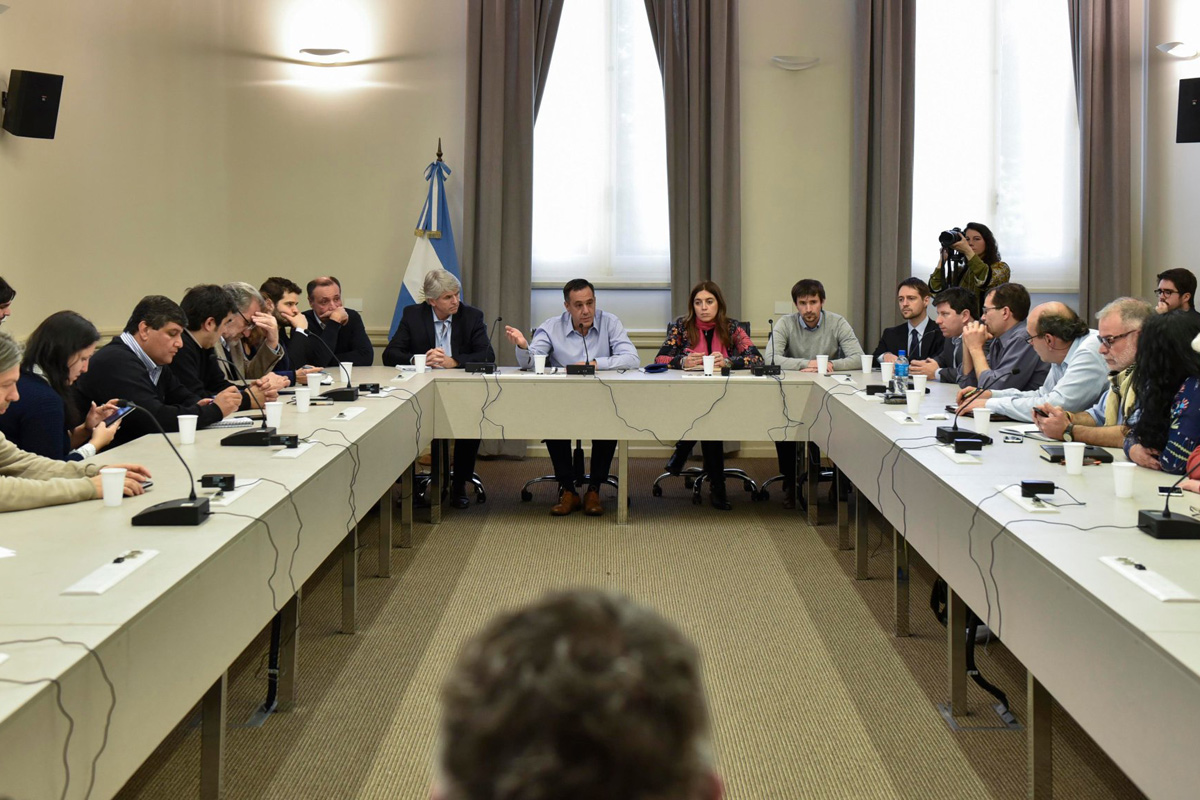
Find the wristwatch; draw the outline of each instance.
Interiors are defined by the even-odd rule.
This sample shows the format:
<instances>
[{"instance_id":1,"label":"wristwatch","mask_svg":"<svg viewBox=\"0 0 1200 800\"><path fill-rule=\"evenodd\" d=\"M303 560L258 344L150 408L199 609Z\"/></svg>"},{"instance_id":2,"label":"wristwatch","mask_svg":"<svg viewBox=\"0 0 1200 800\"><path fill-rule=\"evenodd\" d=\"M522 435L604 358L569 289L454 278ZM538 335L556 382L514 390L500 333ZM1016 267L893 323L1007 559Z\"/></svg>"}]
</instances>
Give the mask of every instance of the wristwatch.
<instances>
[{"instance_id":1,"label":"wristwatch","mask_svg":"<svg viewBox=\"0 0 1200 800\"><path fill-rule=\"evenodd\" d=\"M1063 442L1074 442L1073 434L1074 424L1069 413L1065 416L1067 416L1068 423L1063 433Z\"/></svg>"}]
</instances>

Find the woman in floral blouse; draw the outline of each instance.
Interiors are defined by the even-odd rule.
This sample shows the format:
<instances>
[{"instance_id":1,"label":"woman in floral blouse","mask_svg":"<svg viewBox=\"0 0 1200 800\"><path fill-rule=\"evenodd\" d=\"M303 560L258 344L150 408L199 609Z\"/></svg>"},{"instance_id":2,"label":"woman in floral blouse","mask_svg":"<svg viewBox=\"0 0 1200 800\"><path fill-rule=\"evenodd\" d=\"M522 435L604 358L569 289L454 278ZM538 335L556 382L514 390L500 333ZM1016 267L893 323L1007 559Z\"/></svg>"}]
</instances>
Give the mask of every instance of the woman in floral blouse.
<instances>
[{"instance_id":1,"label":"woman in floral blouse","mask_svg":"<svg viewBox=\"0 0 1200 800\"><path fill-rule=\"evenodd\" d=\"M1182 312L1171 312L1152 317L1144 323L1139 338L1134 370L1139 416L1126 439L1124 448L1127 456L1133 447L1142 447L1157 459L1157 468L1172 474L1184 474L1190 456L1200 443L1200 351L1200 324L1195 315Z\"/></svg>"},{"instance_id":2,"label":"woman in floral blouse","mask_svg":"<svg viewBox=\"0 0 1200 800\"><path fill-rule=\"evenodd\" d=\"M690 292L688 314L676 320L668 326L666 339L656 358L656 363L666 364L675 369L696 370L703 368L703 356L714 355L714 372L727 367L731 369L746 369L763 363L762 357L746 332L737 321L728 317L724 297L718 285L711 281L701 281ZM723 442L706 441L701 444L712 506L721 510L731 510L725 488ZM677 474L681 471L694 445L694 441L680 441L666 471Z\"/></svg>"}]
</instances>

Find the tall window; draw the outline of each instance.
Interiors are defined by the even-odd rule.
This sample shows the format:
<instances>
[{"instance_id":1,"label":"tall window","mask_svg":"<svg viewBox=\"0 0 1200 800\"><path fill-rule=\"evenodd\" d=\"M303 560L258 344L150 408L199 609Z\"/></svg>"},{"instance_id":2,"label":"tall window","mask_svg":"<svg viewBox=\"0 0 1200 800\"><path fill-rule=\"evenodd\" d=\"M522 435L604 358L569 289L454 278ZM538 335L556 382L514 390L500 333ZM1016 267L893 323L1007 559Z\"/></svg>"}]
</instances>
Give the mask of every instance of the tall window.
<instances>
[{"instance_id":1,"label":"tall window","mask_svg":"<svg viewBox=\"0 0 1200 800\"><path fill-rule=\"evenodd\" d=\"M1036 292L1078 292L1079 136L1066 5L1038 0L921 0L917 7L914 183L913 212L913 273L923 277L934 270L938 259L937 233L975 220L991 227L1013 280Z\"/></svg>"},{"instance_id":2,"label":"tall window","mask_svg":"<svg viewBox=\"0 0 1200 800\"><path fill-rule=\"evenodd\" d=\"M643 0L590 1L565 3L534 135L533 288L547 291L550 312L561 311L561 285L572 278L586 277L599 287L658 291L669 298L669 252L664 109L662 83ZM547 315L535 296L534 322ZM654 311L654 327L660 327L664 314Z\"/></svg>"}]
</instances>

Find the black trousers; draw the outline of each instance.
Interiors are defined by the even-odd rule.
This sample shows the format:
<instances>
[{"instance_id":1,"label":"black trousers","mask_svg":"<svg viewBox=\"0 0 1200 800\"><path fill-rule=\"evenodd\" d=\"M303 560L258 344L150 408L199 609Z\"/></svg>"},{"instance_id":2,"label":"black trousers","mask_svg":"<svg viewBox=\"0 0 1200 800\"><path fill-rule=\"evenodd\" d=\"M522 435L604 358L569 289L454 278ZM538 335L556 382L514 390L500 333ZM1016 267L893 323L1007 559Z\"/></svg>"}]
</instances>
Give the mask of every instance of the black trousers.
<instances>
[{"instance_id":1,"label":"black trousers","mask_svg":"<svg viewBox=\"0 0 1200 800\"><path fill-rule=\"evenodd\" d=\"M784 477L786 485L791 486L795 484L796 474L797 442L793 441L776 442L779 471ZM820 455L819 445L810 441L809 446L809 464L819 463Z\"/></svg>"},{"instance_id":2,"label":"black trousers","mask_svg":"<svg viewBox=\"0 0 1200 800\"><path fill-rule=\"evenodd\" d=\"M710 485L724 485L724 443L720 441L701 441L701 446L703 458L703 470L707 474ZM685 440L677 443L675 450L677 459L681 462L687 459L697 442Z\"/></svg>"},{"instance_id":3,"label":"black trousers","mask_svg":"<svg viewBox=\"0 0 1200 800\"><path fill-rule=\"evenodd\" d=\"M562 490L575 491L575 478L572 453L572 442L568 440L544 440L553 465L556 478ZM600 486L608 477L617 445L616 440L593 440L589 473L590 477L590 486Z\"/></svg>"},{"instance_id":4,"label":"black trousers","mask_svg":"<svg viewBox=\"0 0 1200 800\"><path fill-rule=\"evenodd\" d=\"M455 439L453 454L453 470L454 474L453 483L456 488L464 485L471 480L474 473L477 456L481 440Z\"/></svg>"}]
</instances>

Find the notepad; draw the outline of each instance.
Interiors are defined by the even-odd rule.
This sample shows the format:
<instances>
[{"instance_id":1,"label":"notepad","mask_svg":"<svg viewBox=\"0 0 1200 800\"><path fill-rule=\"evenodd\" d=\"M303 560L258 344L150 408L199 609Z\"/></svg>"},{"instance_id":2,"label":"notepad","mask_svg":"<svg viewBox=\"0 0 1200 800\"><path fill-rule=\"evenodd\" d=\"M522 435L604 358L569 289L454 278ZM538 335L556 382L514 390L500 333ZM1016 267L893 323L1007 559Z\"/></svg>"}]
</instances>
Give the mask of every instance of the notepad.
<instances>
[{"instance_id":1,"label":"notepad","mask_svg":"<svg viewBox=\"0 0 1200 800\"><path fill-rule=\"evenodd\" d=\"M233 428L250 426L256 423L254 420L248 417L238 416L234 416L222 420L205 427L207 429Z\"/></svg>"}]
</instances>

